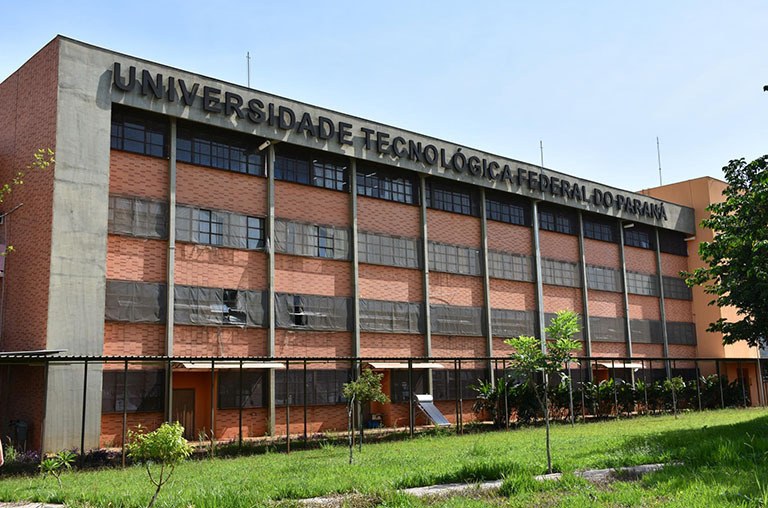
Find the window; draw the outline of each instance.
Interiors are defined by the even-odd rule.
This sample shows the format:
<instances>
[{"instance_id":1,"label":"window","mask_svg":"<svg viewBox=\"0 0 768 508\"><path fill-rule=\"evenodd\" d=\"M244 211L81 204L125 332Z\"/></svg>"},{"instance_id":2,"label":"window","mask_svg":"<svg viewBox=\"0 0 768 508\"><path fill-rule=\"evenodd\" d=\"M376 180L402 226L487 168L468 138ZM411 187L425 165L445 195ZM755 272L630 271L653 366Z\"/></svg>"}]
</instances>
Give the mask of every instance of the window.
<instances>
[{"instance_id":1,"label":"window","mask_svg":"<svg viewBox=\"0 0 768 508\"><path fill-rule=\"evenodd\" d=\"M373 332L414 333L422 333L424 327L422 326L423 304L419 303L373 300L360 299L360 327L362 331Z\"/></svg>"},{"instance_id":2,"label":"window","mask_svg":"<svg viewBox=\"0 0 768 508\"><path fill-rule=\"evenodd\" d=\"M424 369L411 369L411 379L412 383L409 387L409 370L396 369L390 371L390 398L393 403L402 402L408 402L412 393L419 394L425 394L427 385L427 371Z\"/></svg>"},{"instance_id":3,"label":"window","mask_svg":"<svg viewBox=\"0 0 768 508\"><path fill-rule=\"evenodd\" d=\"M116 321L136 323L163 323L166 319L167 298L165 284L157 283L148 283L131 281L107 280L105 295L105 319L109 321Z\"/></svg>"},{"instance_id":4,"label":"window","mask_svg":"<svg viewBox=\"0 0 768 508\"><path fill-rule=\"evenodd\" d=\"M658 281L658 277L655 275L633 272L628 271L626 275L626 280L628 293L651 296L659 296Z\"/></svg>"},{"instance_id":5,"label":"window","mask_svg":"<svg viewBox=\"0 0 768 508\"><path fill-rule=\"evenodd\" d=\"M550 231L561 233L574 235L578 234L578 230L574 214L568 211L539 207L538 211L539 219L539 225L540 229Z\"/></svg>"},{"instance_id":6,"label":"window","mask_svg":"<svg viewBox=\"0 0 768 508\"><path fill-rule=\"evenodd\" d=\"M263 175L263 158L257 148L263 140L252 136L244 136L234 132L179 122L177 138L177 161L183 162L236 172L254 175Z\"/></svg>"},{"instance_id":7,"label":"window","mask_svg":"<svg viewBox=\"0 0 768 508\"><path fill-rule=\"evenodd\" d=\"M663 344L663 340L662 325L661 321L655 320L650 320L630 319L631 339L633 343L646 343Z\"/></svg>"},{"instance_id":8,"label":"window","mask_svg":"<svg viewBox=\"0 0 768 508\"><path fill-rule=\"evenodd\" d=\"M692 300L692 293L691 288L688 287L683 279L676 277L672 277L664 276L663 279L664 294L665 298L685 300Z\"/></svg>"},{"instance_id":9,"label":"window","mask_svg":"<svg viewBox=\"0 0 768 508\"><path fill-rule=\"evenodd\" d=\"M583 222L584 232L585 239L587 238L609 242L616 242L616 234L617 226L615 223L601 220L594 218L585 218Z\"/></svg>"},{"instance_id":10,"label":"window","mask_svg":"<svg viewBox=\"0 0 768 508\"><path fill-rule=\"evenodd\" d=\"M153 412L162 411L164 407L164 372L159 370L127 371L127 377L123 370L103 370L102 400L102 413L121 412ZM127 398L124 398L124 393L127 393Z\"/></svg>"},{"instance_id":11,"label":"window","mask_svg":"<svg viewBox=\"0 0 768 508\"><path fill-rule=\"evenodd\" d=\"M397 202L409 204L416 204L415 182L413 177L404 172L402 173L393 170L371 165L359 165L357 172L357 191L358 195L372 197Z\"/></svg>"},{"instance_id":12,"label":"window","mask_svg":"<svg viewBox=\"0 0 768 508\"><path fill-rule=\"evenodd\" d=\"M655 248L655 243L652 239L653 232L648 228L635 224L632 228L626 229L624 231L624 241L625 245L635 247L647 249L651 249Z\"/></svg>"},{"instance_id":13,"label":"window","mask_svg":"<svg viewBox=\"0 0 768 508\"><path fill-rule=\"evenodd\" d=\"M495 251L489 251L489 274L491 277L510 280L525 281L532 281L533 277L530 257L518 254L511 254Z\"/></svg>"},{"instance_id":14,"label":"window","mask_svg":"<svg viewBox=\"0 0 768 508\"><path fill-rule=\"evenodd\" d=\"M535 335L536 325L535 318L537 314L533 311L514 310L504 309L492 309L491 313L492 327L494 336L511 337L517 337L521 335Z\"/></svg>"},{"instance_id":15,"label":"window","mask_svg":"<svg viewBox=\"0 0 768 508\"><path fill-rule=\"evenodd\" d=\"M276 371L275 390L276 404L282 406L287 405L304 405L306 396L306 405L332 405L346 403L343 394L343 385L352 379L350 370L342 369L306 370L306 383L304 369L291 369L287 372L283 370ZM286 375L288 383L286 388Z\"/></svg>"},{"instance_id":16,"label":"window","mask_svg":"<svg viewBox=\"0 0 768 508\"><path fill-rule=\"evenodd\" d=\"M113 105L111 125L111 148L155 157L168 157L167 145L168 129L168 123L162 116Z\"/></svg>"},{"instance_id":17,"label":"window","mask_svg":"<svg viewBox=\"0 0 768 508\"><path fill-rule=\"evenodd\" d=\"M108 233L128 235L139 237L160 239L167 238L167 211L168 205L165 203L145 200L138 198L114 196L109 196Z\"/></svg>"},{"instance_id":18,"label":"window","mask_svg":"<svg viewBox=\"0 0 768 508\"><path fill-rule=\"evenodd\" d=\"M688 255L687 248L687 243L685 240L685 234L673 231L659 229L659 236L660 250L663 252L676 255L686 256Z\"/></svg>"},{"instance_id":19,"label":"window","mask_svg":"<svg viewBox=\"0 0 768 508\"><path fill-rule=\"evenodd\" d=\"M604 342L626 342L626 335L624 318L620 317L615 318L592 316L589 318L591 338L593 341Z\"/></svg>"},{"instance_id":20,"label":"window","mask_svg":"<svg viewBox=\"0 0 768 508\"><path fill-rule=\"evenodd\" d=\"M377 264L387 266L411 268L420 268L421 264L420 261L419 240L378 234L361 232L358 239L359 259L361 263Z\"/></svg>"},{"instance_id":21,"label":"window","mask_svg":"<svg viewBox=\"0 0 768 508\"><path fill-rule=\"evenodd\" d=\"M589 265L587 267L587 278L588 288L596 290L619 292L621 291L620 271L609 268Z\"/></svg>"},{"instance_id":22,"label":"window","mask_svg":"<svg viewBox=\"0 0 768 508\"><path fill-rule=\"evenodd\" d=\"M261 370L242 370L242 381L240 374L240 369L219 370L218 379L218 408L223 409L252 408L264 406L266 381L265 380L265 371Z\"/></svg>"},{"instance_id":23,"label":"window","mask_svg":"<svg viewBox=\"0 0 768 508\"><path fill-rule=\"evenodd\" d=\"M573 263L549 259L542 259L542 279L543 283L547 284L574 287L581 287L580 281L579 266L577 263Z\"/></svg>"},{"instance_id":24,"label":"window","mask_svg":"<svg viewBox=\"0 0 768 508\"><path fill-rule=\"evenodd\" d=\"M318 257L334 258L334 229L330 227L319 226L315 226L317 231L318 249L317 253Z\"/></svg>"},{"instance_id":25,"label":"window","mask_svg":"<svg viewBox=\"0 0 768 508\"><path fill-rule=\"evenodd\" d=\"M281 144L276 147L275 172L275 178L279 180L311 185L334 190L343 191L347 190L347 164L345 160L324 153Z\"/></svg>"},{"instance_id":26,"label":"window","mask_svg":"<svg viewBox=\"0 0 768 508\"><path fill-rule=\"evenodd\" d=\"M454 369L450 370L432 369L433 385L433 400L454 400L457 398L456 381L458 371ZM462 369L460 373L459 380L460 395L462 400L473 400L477 398L477 393L472 387L479 384L479 380L486 380L487 377L485 369Z\"/></svg>"},{"instance_id":27,"label":"window","mask_svg":"<svg viewBox=\"0 0 768 508\"><path fill-rule=\"evenodd\" d=\"M255 217L247 217L247 249L260 249L264 248L264 219Z\"/></svg>"},{"instance_id":28,"label":"window","mask_svg":"<svg viewBox=\"0 0 768 508\"><path fill-rule=\"evenodd\" d=\"M488 219L518 225L525 226L529 226L528 215L528 207L520 203L514 202L509 198L500 197L488 197L486 200L486 213Z\"/></svg>"},{"instance_id":29,"label":"window","mask_svg":"<svg viewBox=\"0 0 768 508\"><path fill-rule=\"evenodd\" d=\"M313 295L285 294L280 293L275 296L276 316L276 324L278 328L317 330L329 330L346 331L351 329L350 314L351 299L342 297L334 297Z\"/></svg>"},{"instance_id":30,"label":"window","mask_svg":"<svg viewBox=\"0 0 768 508\"><path fill-rule=\"evenodd\" d=\"M461 188L452 184L429 180L427 187L427 206L434 209L467 215L479 216L478 202L471 190Z\"/></svg>"},{"instance_id":31,"label":"window","mask_svg":"<svg viewBox=\"0 0 768 508\"><path fill-rule=\"evenodd\" d=\"M696 345L697 343L695 324L688 322L667 322L668 342L669 344L690 345Z\"/></svg>"},{"instance_id":32,"label":"window","mask_svg":"<svg viewBox=\"0 0 768 508\"><path fill-rule=\"evenodd\" d=\"M266 312L264 293L261 291L230 289L212 288L193 286L174 285L174 319L177 324L183 324L207 326L254 326L259 327L264 325Z\"/></svg>"},{"instance_id":33,"label":"window","mask_svg":"<svg viewBox=\"0 0 768 508\"><path fill-rule=\"evenodd\" d=\"M429 242L428 246L430 270L441 272L452 273L466 275L481 275L480 251L472 248Z\"/></svg>"},{"instance_id":34,"label":"window","mask_svg":"<svg viewBox=\"0 0 768 508\"><path fill-rule=\"evenodd\" d=\"M220 213L202 209L198 211L198 239L200 244L215 245L222 245L223 241L223 228L224 220Z\"/></svg>"},{"instance_id":35,"label":"window","mask_svg":"<svg viewBox=\"0 0 768 508\"><path fill-rule=\"evenodd\" d=\"M430 316L433 334L451 335L458 336L482 336L482 317L483 309L479 307L469 307L445 305L430 305Z\"/></svg>"}]
</instances>

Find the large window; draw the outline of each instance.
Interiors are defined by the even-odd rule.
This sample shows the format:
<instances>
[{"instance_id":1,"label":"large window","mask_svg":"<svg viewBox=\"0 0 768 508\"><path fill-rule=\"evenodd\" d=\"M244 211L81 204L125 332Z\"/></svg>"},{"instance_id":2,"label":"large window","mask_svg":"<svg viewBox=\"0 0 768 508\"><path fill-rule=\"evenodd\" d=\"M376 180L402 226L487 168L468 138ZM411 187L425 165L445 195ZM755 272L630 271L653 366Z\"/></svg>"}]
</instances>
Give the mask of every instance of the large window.
<instances>
[{"instance_id":1,"label":"large window","mask_svg":"<svg viewBox=\"0 0 768 508\"><path fill-rule=\"evenodd\" d=\"M266 381L265 380L265 371L261 370L242 370L242 380L239 368L238 369L220 370L218 377L218 408L223 409L264 407Z\"/></svg>"},{"instance_id":2,"label":"large window","mask_svg":"<svg viewBox=\"0 0 768 508\"><path fill-rule=\"evenodd\" d=\"M433 379L433 400L455 400L457 397L457 377L458 371L454 369L433 369L432 373ZM461 399L466 400L473 400L477 398L478 394L472 387L478 385L480 380L487 380L486 370L480 369L462 369L459 378L458 388Z\"/></svg>"},{"instance_id":3,"label":"large window","mask_svg":"<svg viewBox=\"0 0 768 508\"><path fill-rule=\"evenodd\" d=\"M279 180L312 185L324 188L341 191L347 190L347 163L343 158L335 157L329 154L299 148L287 145L278 145L276 149L275 170L275 178Z\"/></svg>"},{"instance_id":4,"label":"large window","mask_svg":"<svg viewBox=\"0 0 768 508\"><path fill-rule=\"evenodd\" d=\"M390 377L390 398L393 403L402 402L408 402L412 393L417 394L425 394L427 385L427 371L423 369L411 369L411 383L409 383L409 370L396 369L398 370L391 370Z\"/></svg>"},{"instance_id":5,"label":"large window","mask_svg":"<svg viewBox=\"0 0 768 508\"><path fill-rule=\"evenodd\" d=\"M108 233L136 236L136 237L160 239L167 238L167 213L168 205L165 203L130 197L109 196Z\"/></svg>"},{"instance_id":6,"label":"large window","mask_svg":"<svg viewBox=\"0 0 768 508\"><path fill-rule=\"evenodd\" d=\"M127 376L123 370L103 370L102 400L102 413L119 412L151 412L162 411L164 407L164 372L160 370L127 371ZM127 393L127 399L123 395Z\"/></svg>"},{"instance_id":7,"label":"large window","mask_svg":"<svg viewBox=\"0 0 768 508\"><path fill-rule=\"evenodd\" d=\"M263 175L263 158L258 148L262 140L252 136L245 136L231 131L219 130L202 126L180 122L177 133L177 161L211 167L224 170L255 175Z\"/></svg>"},{"instance_id":8,"label":"large window","mask_svg":"<svg viewBox=\"0 0 768 508\"><path fill-rule=\"evenodd\" d=\"M615 222L589 217L590 218L585 217L583 222L584 232L584 236L587 238L610 242L617 242L617 225Z\"/></svg>"},{"instance_id":9,"label":"large window","mask_svg":"<svg viewBox=\"0 0 768 508\"><path fill-rule=\"evenodd\" d=\"M360 330L368 332L411 333L423 333L424 329L422 321L424 307L422 303L387 301L360 299Z\"/></svg>"},{"instance_id":10,"label":"large window","mask_svg":"<svg viewBox=\"0 0 768 508\"><path fill-rule=\"evenodd\" d=\"M427 206L434 209L467 215L479 216L478 200L470 188L462 187L446 182L440 182L433 180L427 181Z\"/></svg>"},{"instance_id":11,"label":"large window","mask_svg":"<svg viewBox=\"0 0 768 508\"><path fill-rule=\"evenodd\" d=\"M659 229L659 236L660 250L666 253L684 256L688 256L687 247L687 243L685 240L685 234L677 232Z\"/></svg>"},{"instance_id":12,"label":"large window","mask_svg":"<svg viewBox=\"0 0 768 508\"><path fill-rule=\"evenodd\" d=\"M557 285L575 287L581 287L579 268L577 263L548 259L542 259L542 279L545 284Z\"/></svg>"},{"instance_id":13,"label":"large window","mask_svg":"<svg viewBox=\"0 0 768 508\"><path fill-rule=\"evenodd\" d=\"M338 369L306 370L306 385L304 370L299 368L291 369L287 373L283 370L276 371L275 390L276 405L304 405L306 396L306 405L332 405L346 403L342 393L344 383L351 381L351 371ZM288 383L286 388L286 374Z\"/></svg>"},{"instance_id":14,"label":"large window","mask_svg":"<svg viewBox=\"0 0 768 508\"><path fill-rule=\"evenodd\" d=\"M376 264L397 267L416 268L420 268L420 261L419 240L406 238L395 237L373 233L360 232L359 237L358 245L359 253L359 261L362 263Z\"/></svg>"},{"instance_id":15,"label":"large window","mask_svg":"<svg viewBox=\"0 0 768 508\"><path fill-rule=\"evenodd\" d=\"M167 305L166 288L165 283L152 283L132 281L107 280L105 294L105 319L109 321L116 321L136 323L160 323L165 322Z\"/></svg>"},{"instance_id":16,"label":"large window","mask_svg":"<svg viewBox=\"0 0 768 508\"><path fill-rule=\"evenodd\" d=\"M578 229L575 215L569 211L545 207L539 207L538 211L539 219L539 229L561 233L574 235L578 234Z\"/></svg>"},{"instance_id":17,"label":"large window","mask_svg":"<svg viewBox=\"0 0 768 508\"><path fill-rule=\"evenodd\" d=\"M313 295L286 294L278 293L275 298L276 312L276 327L281 328L315 330L330 330L345 331L353 328L350 321L351 311L351 299L342 297L336 297Z\"/></svg>"},{"instance_id":18,"label":"large window","mask_svg":"<svg viewBox=\"0 0 768 508\"><path fill-rule=\"evenodd\" d=\"M635 247L646 249L655 249L655 244L653 236L653 231L649 228L636 224L633 227L624 229L624 241L625 245Z\"/></svg>"},{"instance_id":19,"label":"large window","mask_svg":"<svg viewBox=\"0 0 768 508\"><path fill-rule=\"evenodd\" d=\"M611 268L588 265L587 268L587 280L588 288L596 290L618 292L622 291L621 280L621 276L619 271Z\"/></svg>"},{"instance_id":20,"label":"large window","mask_svg":"<svg viewBox=\"0 0 768 508\"><path fill-rule=\"evenodd\" d=\"M409 204L415 204L417 194L415 190L415 181L412 175L406 173L367 164L359 164L357 171L357 191L358 195L372 197L397 202Z\"/></svg>"},{"instance_id":21,"label":"large window","mask_svg":"<svg viewBox=\"0 0 768 508\"><path fill-rule=\"evenodd\" d=\"M531 261L531 257L519 254L513 254L496 251L489 251L489 274L491 277L510 280L527 281L533 281Z\"/></svg>"},{"instance_id":22,"label":"large window","mask_svg":"<svg viewBox=\"0 0 768 508\"><path fill-rule=\"evenodd\" d=\"M628 293L650 296L659 296L658 279L656 275L627 271L626 276L627 289Z\"/></svg>"},{"instance_id":23,"label":"large window","mask_svg":"<svg viewBox=\"0 0 768 508\"><path fill-rule=\"evenodd\" d=\"M223 231L224 219L219 213L202 209L198 211L198 243L210 245L222 245L223 241Z\"/></svg>"},{"instance_id":24,"label":"large window","mask_svg":"<svg viewBox=\"0 0 768 508\"><path fill-rule=\"evenodd\" d=\"M111 131L111 148L156 157L167 157L168 122L161 116L146 112L121 107L115 105L112 110Z\"/></svg>"},{"instance_id":25,"label":"large window","mask_svg":"<svg viewBox=\"0 0 768 508\"><path fill-rule=\"evenodd\" d=\"M489 220L499 221L517 225L529 226L529 219L528 206L522 203L513 201L512 199L494 195L490 196L486 199L486 213Z\"/></svg>"},{"instance_id":26,"label":"large window","mask_svg":"<svg viewBox=\"0 0 768 508\"><path fill-rule=\"evenodd\" d=\"M476 249L433 242L429 242L428 246L429 262L430 270L441 272L452 273L466 275L481 275L481 268L480 251Z\"/></svg>"},{"instance_id":27,"label":"large window","mask_svg":"<svg viewBox=\"0 0 768 508\"><path fill-rule=\"evenodd\" d=\"M307 224L277 219L275 223L275 252L304 256L320 257L334 259L349 259L349 233L347 229L324 225Z\"/></svg>"}]
</instances>

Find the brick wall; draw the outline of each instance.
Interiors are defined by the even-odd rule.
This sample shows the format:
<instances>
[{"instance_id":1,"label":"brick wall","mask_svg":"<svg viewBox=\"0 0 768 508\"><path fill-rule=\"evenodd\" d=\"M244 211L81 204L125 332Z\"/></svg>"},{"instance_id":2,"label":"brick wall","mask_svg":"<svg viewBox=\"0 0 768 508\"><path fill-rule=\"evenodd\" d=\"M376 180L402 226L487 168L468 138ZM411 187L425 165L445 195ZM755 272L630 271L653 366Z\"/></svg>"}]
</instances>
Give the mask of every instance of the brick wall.
<instances>
[{"instance_id":1,"label":"brick wall","mask_svg":"<svg viewBox=\"0 0 768 508\"><path fill-rule=\"evenodd\" d=\"M479 357L486 356L486 339L483 337L470 337L454 336L436 335L432 334L432 344L433 356L438 358L443 357L447 358L460 357ZM468 364L465 368L470 368Z\"/></svg>"},{"instance_id":2,"label":"brick wall","mask_svg":"<svg viewBox=\"0 0 768 508\"><path fill-rule=\"evenodd\" d=\"M27 450L39 450L41 446L41 435L44 410L46 388L45 383L45 368L20 365L13 366L0 366L0 402L3 406L0 410L0 438L6 443L5 437L13 435L9 423L13 420L20 420L28 423Z\"/></svg>"},{"instance_id":3,"label":"brick wall","mask_svg":"<svg viewBox=\"0 0 768 508\"><path fill-rule=\"evenodd\" d=\"M177 163L177 202L198 207L230 211L246 215L263 217L267 215L267 183L265 178L244 174L182 163Z\"/></svg>"},{"instance_id":4,"label":"brick wall","mask_svg":"<svg viewBox=\"0 0 768 508\"><path fill-rule=\"evenodd\" d=\"M326 432L333 431L343 431L347 429L347 414L345 405L323 405L321 406L308 406L307 417L307 423L308 433ZM290 434L303 434L304 429L303 406L291 406L289 414L290 422ZM286 414L285 407L278 407L275 416L275 434L284 436L286 433Z\"/></svg>"},{"instance_id":5,"label":"brick wall","mask_svg":"<svg viewBox=\"0 0 768 508\"><path fill-rule=\"evenodd\" d=\"M428 240L431 241L459 245L476 248L480 248L481 244L481 235L480 220L475 217L451 213L440 210L428 209L427 212Z\"/></svg>"},{"instance_id":6,"label":"brick wall","mask_svg":"<svg viewBox=\"0 0 768 508\"><path fill-rule=\"evenodd\" d=\"M283 219L345 227L350 225L350 197L348 193L336 191L300 184L278 181L275 185L275 191L276 217Z\"/></svg>"},{"instance_id":7,"label":"brick wall","mask_svg":"<svg viewBox=\"0 0 768 508\"><path fill-rule=\"evenodd\" d=\"M110 150L110 159L109 193L119 195L143 197L163 201L168 201L169 177L169 164L166 159L148 156L116 150Z\"/></svg>"},{"instance_id":8,"label":"brick wall","mask_svg":"<svg viewBox=\"0 0 768 508\"><path fill-rule=\"evenodd\" d=\"M484 305L483 281L480 277L459 275L437 272L430 272L430 303L434 305L443 305L470 306L479 307Z\"/></svg>"},{"instance_id":9,"label":"brick wall","mask_svg":"<svg viewBox=\"0 0 768 508\"><path fill-rule=\"evenodd\" d=\"M420 207L412 205L391 202L379 199L358 196L358 227L359 231L372 232L410 238L421 238L421 232Z\"/></svg>"},{"instance_id":10,"label":"brick wall","mask_svg":"<svg viewBox=\"0 0 768 508\"><path fill-rule=\"evenodd\" d=\"M6 239L16 251L5 259L5 301L3 307L0 349L7 350L45 349L46 345L51 242L53 179L54 167L44 171L26 171L23 185L15 188L0 207L1 211L6 212L23 203L5 222L2 228ZM10 182L18 171L25 170L37 148L56 148L56 130L59 40L54 40L42 49L0 85L0 183Z\"/></svg>"},{"instance_id":11,"label":"brick wall","mask_svg":"<svg viewBox=\"0 0 768 508\"><path fill-rule=\"evenodd\" d=\"M661 256L662 275L674 277L680 277L680 271L688 271L688 257L681 256L664 253L662 251ZM692 256L697 256L694 252Z\"/></svg>"},{"instance_id":12,"label":"brick wall","mask_svg":"<svg viewBox=\"0 0 768 508\"><path fill-rule=\"evenodd\" d=\"M589 310L590 316L609 317L624 317L624 311L623 295L620 293L594 290L590 290L588 294L589 296Z\"/></svg>"},{"instance_id":13,"label":"brick wall","mask_svg":"<svg viewBox=\"0 0 768 508\"><path fill-rule=\"evenodd\" d=\"M488 220L487 223L488 247L490 250L494 250L512 253L528 255L532 255L532 228Z\"/></svg>"},{"instance_id":14,"label":"brick wall","mask_svg":"<svg viewBox=\"0 0 768 508\"><path fill-rule=\"evenodd\" d=\"M102 413L101 420L101 429L100 446L105 448L118 447L122 446L123 417L122 413ZM155 430L164 422L163 412L140 412L138 413L127 413L127 421L126 430L136 431L139 425L148 432Z\"/></svg>"},{"instance_id":15,"label":"brick wall","mask_svg":"<svg viewBox=\"0 0 768 508\"><path fill-rule=\"evenodd\" d=\"M353 295L352 282L352 265L347 261L341 261L285 255L275 255L275 292L295 293L328 296L349 297Z\"/></svg>"},{"instance_id":16,"label":"brick wall","mask_svg":"<svg viewBox=\"0 0 768 508\"><path fill-rule=\"evenodd\" d=\"M663 345L659 344L653 344L633 343L632 347L633 349L633 356L637 357L654 358L659 358L663 357Z\"/></svg>"},{"instance_id":17,"label":"brick wall","mask_svg":"<svg viewBox=\"0 0 768 508\"><path fill-rule=\"evenodd\" d=\"M263 328L216 327L175 325L174 330L174 355L179 356L267 356L267 330Z\"/></svg>"},{"instance_id":18,"label":"brick wall","mask_svg":"<svg viewBox=\"0 0 768 508\"><path fill-rule=\"evenodd\" d=\"M535 285L532 283L490 278L490 298L492 308L518 310L535 310L536 306Z\"/></svg>"},{"instance_id":19,"label":"brick wall","mask_svg":"<svg viewBox=\"0 0 768 508\"><path fill-rule=\"evenodd\" d=\"M549 285L543 285L544 305L544 313L555 313L562 310L570 310L578 314L582 314L583 310L582 305L582 297L581 288L566 287Z\"/></svg>"},{"instance_id":20,"label":"brick wall","mask_svg":"<svg viewBox=\"0 0 768 508\"><path fill-rule=\"evenodd\" d=\"M165 325L159 324L149 324L114 322L106 321L104 331L104 355L111 356L136 355L163 355L165 351Z\"/></svg>"},{"instance_id":21,"label":"brick wall","mask_svg":"<svg viewBox=\"0 0 768 508\"><path fill-rule=\"evenodd\" d=\"M659 298L651 296L629 294L629 311L630 319L660 320L660 315Z\"/></svg>"},{"instance_id":22,"label":"brick wall","mask_svg":"<svg viewBox=\"0 0 768 508\"><path fill-rule=\"evenodd\" d=\"M627 357L627 351L626 344L622 342L621 343L615 342L596 342L592 341L592 356L597 357L620 357L624 358Z\"/></svg>"},{"instance_id":23,"label":"brick wall","mask_svg":"<svg viewBox=\"0 0 768 508\"><path fill-rule=\"evenodd\" d=\"M424 299L422 287L423 283L423 275L420 270L363 264L359 264L359 271L360 299L369 299L395 301L420 302Z\"/></svg>"},{"instance_id":24,"label":"brick wall","mask_svg":"<svg viewBox=\"0 0 768 508\"><path fill-rule=\"evenodd\" d=\"M107 246L107 279L152 282L165 282L167 273L167 242L159 240L153 240L114 235L108 235Z\"/></svg>"},{"instance_id":25,"label":"brick wall","mask_svg":"<svg viewBox=\"0 0 768 508\"><path fill-rule=\"evenodd\" d=\"M374 333L360 333L361 349L361 356L366 357L392 357L396 358L411 357L421 357L425 356L424 336L420 335L410 334Z\"/></svg>"},{"instance_id":26,"label":"brick wall","mask_svg":"<svg viewBox=\"0 0 768 508\"><path fill-rule=\"evenodd\" d=\"M563 261L576 262L580 261L578 245L578 237L544 230L540 230L540 244L541 256L544 258L555 259Z\"/></svg>"},{"instance_id":27,"label":"brick wall","mask_svg":"<svg viewBox=\"0 0 768 508\"><path fill-rule=\"evenodd\" d=\"M694 319L691 301L683 300L665 299L665 307L666 317L668 321L693 322Z\"/></svg>"},{"instance_id":28,"label":"brick wall","mask_svg":"<svg viewBox=\"0 0 768 508\"><path fill-rule=\"evenodd\" d=\"M267 288L266 254L262 252L214 247L202 245L182 243L177 243L175 251L175 284L232 289L247 289L262 290Z\"/></svg>"},{"instance_id":29,"label":"brick wall","mask_svg":"<svg viewBox=\"0 0 768 508\"><path fill-rule=\"evenodd\" d=\"M643 249L629 246L625 246L625 257L626 267L628 271L640 272L650 274L657 274L657 269L656 254L654 250Z\"/></svg>"},{"instance_id":30,"label":"brick wall","mask_svg":"<svg viewBox=\"0 0 768 508\"><path fill-rule=\"evenodd\" d=\"M592 265L614 268L620 268L620 253L618 244L590 239L585 238L584 242L585 248L585 257L587 264Z\"/></svg>"},{"instance_id":31,"label":"brick wall","mask_svg":"<svg viewBox=\"0 0 768 508\"><path fill-rule=\"evenodd\" d=\"M238 409L218 409L215 415L215 435L218 440L227 441L235 441L239 439L239 429L240 415ZM242 433L244 438L249 437L256 437L263 436L267 433L269 416L267 408L244 408L242 411Z\"/></svg>"},{"instance_id":32,"label":"brick wall","mask_svg":"<svg viewBox=\"0 0 768 508\"><path fill-rule=\"evenodd\" d=\"M352 334L348 332L332 332L298 331L282 329L276 329L275 334L275 346L276 356L285 357L347 357L352 356Z\"/></svg>"}]
</instances>

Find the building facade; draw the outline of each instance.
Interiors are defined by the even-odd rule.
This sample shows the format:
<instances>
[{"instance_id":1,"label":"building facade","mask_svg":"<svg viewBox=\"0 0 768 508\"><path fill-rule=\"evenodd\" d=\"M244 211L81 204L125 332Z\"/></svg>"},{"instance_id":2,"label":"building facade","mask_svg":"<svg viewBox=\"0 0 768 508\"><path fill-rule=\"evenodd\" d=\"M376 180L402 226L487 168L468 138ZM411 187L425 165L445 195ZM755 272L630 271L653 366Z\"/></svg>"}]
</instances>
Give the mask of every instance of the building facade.
<instances>
[{"instance_id":1,"label":"building facade","mask_svg":"<svg viewBox=\"0 0 768 508\"><path fill-rule=\"evenodd\" d=\"M408 382L446 404L486 371L487 361L467 362L460 380L454 371L425 363L407 381L405 369L386 359L504 357L511 352L502 339L522 334L539 334L554 313L567 308L581 315L583 356L614 358L752 358L756 352L723 350L719 337L704 330L711 318L699 310L705 296L687 289L679 273L697 266L695 245L703 233L696 228L705 201L719 198L716 192L687 194L672 185L635 194L559 172L58 37L0 85L0 175L5 183L40 146L56 150L56 167L50 172L30 172L2 205L4 242L16 248L4 265L0 351L60 351L65 357L178 357L171 370L152 362L35 363L0 365L0 432L13 420L30 422L32 445L51 450L77 445L82 436L86 448L119 444L126 412L129 424L155 425L169 417L183 421L193 437L204 431L219 439L279 432L286 424L280 406L303 405L308 416L290 432L309 422L311 432L346 427L340 388L353 375L348 357L376 358L393 404L379 409L386 425L402 425L407 414ZM275 358L322 358L298 369L265 360ZM757 381L756 370L742 369L734 374ZM222 360L215 367L201 357Z\"/></svg>"}]
</instances>

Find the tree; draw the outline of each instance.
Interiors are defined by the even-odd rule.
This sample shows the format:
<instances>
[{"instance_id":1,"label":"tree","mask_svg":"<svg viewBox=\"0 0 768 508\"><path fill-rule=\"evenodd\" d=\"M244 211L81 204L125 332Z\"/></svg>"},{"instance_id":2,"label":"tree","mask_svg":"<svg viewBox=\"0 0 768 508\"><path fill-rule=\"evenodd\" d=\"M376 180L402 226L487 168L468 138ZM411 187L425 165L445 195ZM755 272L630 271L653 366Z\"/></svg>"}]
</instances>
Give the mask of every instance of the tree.
<instances>
[{"instance_id":1,"label":"tree","mask_svg":"<svg viewBox=\"0 0 768 508\"><path fill-rule=\"evenodd\" d=\"M147 508L151 508L155 502L162 486L169 481L177 465L189 456L192 450L186 439L183 437L184 429L178 421L172 424L164 423L155 431L147 433L139 431L129 433L129 439L128 450L129 456L138 462L144 462L150 481L156 488ZM159 465L157 476L153 475L152 468L153 464Z\"/></svg>"},{"instance_id":2,"label":"tree","mask_svg":"<svg viewBox=\"0 0 768 508\"><path fill-rule=\"evenodd\" d=\"M390 399L382 392L381 383L383 374L377 374L369 369L363 369L358 379L350 382L343 385L343 396L347 399L349 443L350 450L349 463L352 464L353 460L354 439L353 420L353 415L355 406L371 402L388 403ZM363 432L361 424L360 451L362 448Z\"/></svg>"},{"instance_id":3,"label":"tree","mask_svg":"<svg viewBox=\"0 0 768 508\"><path fill-rule=\"evenodd\" d=\"M706 265L684 275L689 286L700 285L705 293L715 296L710 305L736 307L739 321L727 321L722 317L709 325L707 331L723 333L723 343L730 344L739 341L745 341L751 346L768 346L768 241L768 154L748 163L743 159L732 160L723 169L728 186L723 193L725 200L708 206L710 217L702 221L701 226L712 230L715 238L710 242L702 242L699 247L699 255Z\"/></svg>"},{"instance_id":4,"label":"tree","mask_svg":"<svg viewBox=\"0 0 768 508\"><path fill-rule=\"evenodd\" d=\"M556 314L549 326L545 328L546 336L552 339L544 348L540 339L532 336L521 336L517 338L508 339L504 342L513 347L515 351L512 355L511 369L527 379L544 414L546 434L547 472L552 473L552 467L550 433L550 402L547 387L550 374L558 374L571 359L573 351L580 349L580 343L572 338L579 330L578 317L573 311L561 311Z\"/></svg>"}]
</instances>

